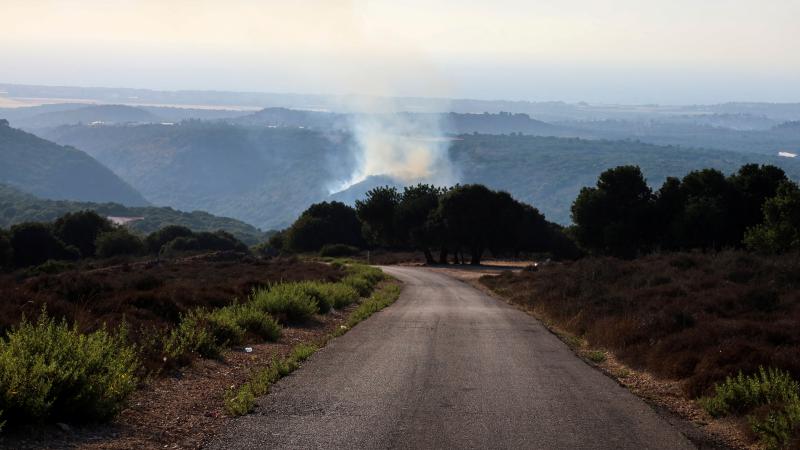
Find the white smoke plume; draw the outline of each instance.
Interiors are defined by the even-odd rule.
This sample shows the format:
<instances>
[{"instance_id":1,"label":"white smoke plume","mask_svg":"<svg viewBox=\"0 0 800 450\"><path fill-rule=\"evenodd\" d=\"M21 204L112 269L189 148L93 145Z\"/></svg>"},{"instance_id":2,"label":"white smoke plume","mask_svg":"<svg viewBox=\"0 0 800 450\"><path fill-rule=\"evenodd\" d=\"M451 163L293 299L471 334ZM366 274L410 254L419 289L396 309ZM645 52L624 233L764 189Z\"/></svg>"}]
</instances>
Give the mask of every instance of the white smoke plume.
<instances>
[{"instance_id":1,"label":"white smoke plume","mask_svg":"<svg viewBox=\"0 0 800 450\"><path fill-rule=\"evenodd\" d=\"M384 176L399 184L408 185L422 182L441 186L455 184L458 180L458 174L449 156L450 138L443 132L441 124L442 115L434 113L410 113L396 110L394 102L389 99L365 101L362 97L355 108L356 112L350 115L349 127L353 137L356 168L349 178L332 190L337 193L372 176Z\"/></svg>"}]
</instances>

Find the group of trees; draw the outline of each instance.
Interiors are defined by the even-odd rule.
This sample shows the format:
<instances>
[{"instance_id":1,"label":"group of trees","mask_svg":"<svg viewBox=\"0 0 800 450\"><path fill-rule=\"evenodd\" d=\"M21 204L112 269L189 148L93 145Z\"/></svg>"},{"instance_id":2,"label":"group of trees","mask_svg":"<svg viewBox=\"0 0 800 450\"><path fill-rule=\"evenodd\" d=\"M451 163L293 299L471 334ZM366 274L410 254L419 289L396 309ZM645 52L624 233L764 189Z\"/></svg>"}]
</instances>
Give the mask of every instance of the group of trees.
<instances>
[{"instance_id":1,"label":"group of trees","mask_svg":"<svg viewBox=\"0 0 800 450\"><path fill-rule=\"evenodd\" d=\"M580 246L593 252L626 257L657 250L713 249L747 247L754 250L776 252L800 248L800 192L797 185L789 180L782 170L774 166L750 164L743 166L735 173L727 177L718 170L708 169L691 172L681 179L669 176L658 191L651 191L638 166L622 166L607 170L601 174L595 187L583 188L572 206L573 234Z\"/></svg>"},{"instance_id":2,"label":"group of trees","mask_svg":"<svg viewBox=\"0 0 800 450\"><path fill-rule=\"evenodd\" d=\"M77 260L83 258L152 254L167 251L207 251L224 250L248 251L248 247L232 235L224 231L210 232L194 232L188 228L174 225L165 227L148 235L143 239L126 228L113 225L109 220L93 211L87 210L66 214L51 223L39 222L28 222L14 225L8 231L0 229L0 268L10 269L40 265L49 260Z\"/></svg>"},{"instance_id":3,"label":"group of trees","mask_svg":"<svg viewBox=\"0 0 800 450\"><path fill-rule=\"evenodd\" d=\"M326 202L313 205L300 216L292 226L272 238L273 246L286 250L315 251L327 244L341 244L399 249L416 249L423 253L428 263L446 263L451 254L455 262L465 262L464 253L468 253L471 264L478 264L487 251L496 256L529 252L549 252L557 256L572 256L576 251L558 225L548 222L538 210L514 199L506 192L491 190L482 185L460 185L450 188L438 188L424 183L399 190L389 186L374 188L352 208L340 202Z\"/></svg>"}]
</instances>

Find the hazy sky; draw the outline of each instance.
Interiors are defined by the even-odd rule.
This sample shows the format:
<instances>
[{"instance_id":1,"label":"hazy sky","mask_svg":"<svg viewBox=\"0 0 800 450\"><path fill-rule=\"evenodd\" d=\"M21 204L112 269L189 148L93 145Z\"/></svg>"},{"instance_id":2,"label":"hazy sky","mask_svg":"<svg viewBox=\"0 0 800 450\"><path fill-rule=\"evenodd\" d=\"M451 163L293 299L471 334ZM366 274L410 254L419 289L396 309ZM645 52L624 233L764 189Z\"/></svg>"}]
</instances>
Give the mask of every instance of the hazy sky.
<instances>
[{"instance_id":1,"label":"hazy sky","mask_svg":"<svg viewBox=\"0 0 800 450\"><path fill-rule=\"evenodd\" d=\"M66 85L316 93L365 93L372 94L635 103L697 103L736 100L800 101L800 0L556 0L550 1L482 0L293 1L217 0L0 0L0 82Z\"/></svg>"}]
</instances>

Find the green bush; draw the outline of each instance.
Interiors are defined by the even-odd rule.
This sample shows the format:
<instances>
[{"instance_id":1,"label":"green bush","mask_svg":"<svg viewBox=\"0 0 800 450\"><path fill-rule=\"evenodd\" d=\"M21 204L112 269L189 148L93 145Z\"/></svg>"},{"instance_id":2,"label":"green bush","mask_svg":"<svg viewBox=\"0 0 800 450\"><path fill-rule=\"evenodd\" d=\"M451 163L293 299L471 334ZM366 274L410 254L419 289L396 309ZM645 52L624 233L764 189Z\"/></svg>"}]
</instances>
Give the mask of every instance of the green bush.
<instances>
[{"instance_id":1,"label":"green bush","mask_svg":"<svg viewBox=\"0 0 800 450\"><path fill-rule=\"evenodd\" d=\"M18 328L11 331L6 339L0 340L0 410L4 411L5 420L15 423L48 420L90 421L110 419L123 408L128 397L135 389L137 382L135 374L138 364L136 352L128 343L125 328L113 335L104 329L88 334L82 334L64 322L59 323L43 313L35 324L22 320Z\"/></svg>"},{"instance_id":2,"label":"green bush","mask_svg":"<svg viewBox=\"0 0 800 450\"><path fill-rule=\"evenodd\" d=\"M343 283L328 283L321 286L323 294L335 309L341 309L359 300L359 292L350 285Z\"/></svg>"},{"instance_id":3,"label":"green bush","mask_svg":"<svg viewBox=\"0 0 800 450\"><path fill-rule=\"evenodd\" d=\"M166 356L177 361L180 365L189 361L194 354L198 354L203 357L212 358L219 357L221 350L213 334L209 329L208 324L208 313L201 309L191 311L187 314L182 316L181 320L178 326L171 331L164 345L164 352Z\"/></svg>"},{"instance_id":4,"label":"green bush","mask_svg":"<svg viewBox=\"0 0 800 450\"><path fill-rule=\"evenodd\" d=\"M111 231L100 234L95 242L96 252L98 256L107 258L117 256L124 256L141 254L145 252L145 245L141 239L124 228L118 228Z\"/></svg>"},{"instance_id":5,"label":"green bush","mask_svg":"<svg viewBox=\"0 0 800 450\"><path fill-rule=\"evenodd\" d=\"M782 448L794 439L800 425L800 384L786 372L774 368L765 369L761 367L757 373L745 377L741 372L735 377L729 377L722 383L715 385L715 396L700 398L699 403L712 415L718 417L734 414L741 415L756 412L748 416L752 429L769 448Z\"/></svg>"},{"instance_id":6,"label":"green bush","mask_svg":"<svg viewBox=\"0 0 800 450\"><path fill-rule=\"evenodd\" d=\"M238 345L243 343L247 332L252 333L268 341L276 341L281 336L281 329L277 322L266 312L257 308L251 304L244 305L233 305L212 311L208 316L209 329L219 345Z\"/></svg>"},{"instance_id":7,"label":"green bush","mask_svg":"<svg viewBox=\"0 0 800 450\"><path fill-rule=\"evenodd\" d=\"M240 344L244 341L246 330L238 322L239 308L235 305L214 310L207 314L206 321L209 331L213 337L216 344L221 347Z\"/></svg>"},{"instance_id":8,"label":"green bush","mask_svg":"<svg viewBox=\"0 0 800 450\"><path fill-rule=\"evenodd\" d=\"M785 403L798 399L798 393L800 386L788 373L772 368L765 370L762 366L757 374L746 376L740 372L736 377L729 377L722 383L715 385L715 395L701 399L702 406L711 414L715 416L723 416L731 414L741 414L746 413L761 405L779 403Z\"/></svg>"},{"instance_id":9,"label":"green bush","mask_svg":"<svg viewBox=\"0 0 800 450\"><path fill-rule=\"evenodd\" d=\"M272 315L290 321L299 321L308 319L319 310L318 304L314 300L307 292L301 283L282 283L271 286L269 289L260 289L253 292L251 299L255 307Z\"/></svg>"},{"instance_id":10,"label":"green bush","mask_svg":"<svg viewBox=\"0 0 800 450\"><path fill-rule=\"evenodd\" d=\"M248 332L252 333L268 341L277 341L281 335L281 328L277 321L268 313L259 309L253 305L249 304L236 307L236 318L237 324L243 328Z\"/></svg>"},{"instance_id":11,"label":"green bush","mask_svg":"<svg viewBox=\"0 0 800 450\"><path fill-rule=\"evenodd\" d=\"M342 283L350 287L358 292L359 296L366 297L371 293L373 286L366 278L356 275L348 275L341 280Z\"/></svg>"},{"instance_id":12,"label":"green bush","mask_svg":"<svg viewBox=\"0 0 800 450\"><path fill-rule=\"evenodd\" d=\"M332 257L351 256L359 253L359 249L353 246L344 244L325 244L320 250L319 255L323 257Z\"/></svg>"}]
</instances>

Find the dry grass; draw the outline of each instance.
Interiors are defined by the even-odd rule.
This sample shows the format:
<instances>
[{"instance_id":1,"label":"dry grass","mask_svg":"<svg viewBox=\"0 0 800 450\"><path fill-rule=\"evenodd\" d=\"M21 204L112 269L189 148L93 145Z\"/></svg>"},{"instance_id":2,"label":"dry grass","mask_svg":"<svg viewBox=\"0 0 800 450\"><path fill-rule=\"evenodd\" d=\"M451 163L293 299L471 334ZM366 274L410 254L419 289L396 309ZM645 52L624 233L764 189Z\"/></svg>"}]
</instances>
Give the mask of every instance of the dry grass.
<instances>
[{"instance_id":1,"label":"dry grass","mask_svg":"<svg viewBox=\"0 0 800 450\"><path fill-rule=\"evenodd\" d=\"M77 325L81 331L93 331L102 327L104 323L113 329L124 320L128 324L132 340L146 348L161 348L148 340L156 340L176 326L182 315L199 307L213 309L229 305L237 299L245 300L253 288L284 281L316 280L337 281L345 275L344 271L326 264L305 262L294 259L281 259L265 261L238 254L228 254L172 261L163 261L157 264L132 267L123 265L112 269L92 270L73 270L61 273L24 277L24 272L0 275L0 334L18 323L23 315L35 319L46 306L49 315ZM145 355L144 363L151 369L158 368L161 354Z\"/></svg>"},{"instance_id":2,"label":"dry grass","mask_svg":"<svg viewBox=\"0 0 800 450\"><path fill-rule=\"evenodd\" d=\"M571 263L549 265L536 272L509 273L481 278L481 282L510 300L533 309L564 329L586 339L591 347L609 349L624 363L662 378L680 381L685 393L693 398L710 393L714 383L740 370L746 373L756 372L759 366L781 368L800 379L800 314L800 259L796 255L767 258L739 252L723 252L715 254L662 254L626 261L610 258L587 258Z\"/></svg>"}]
</instances>

